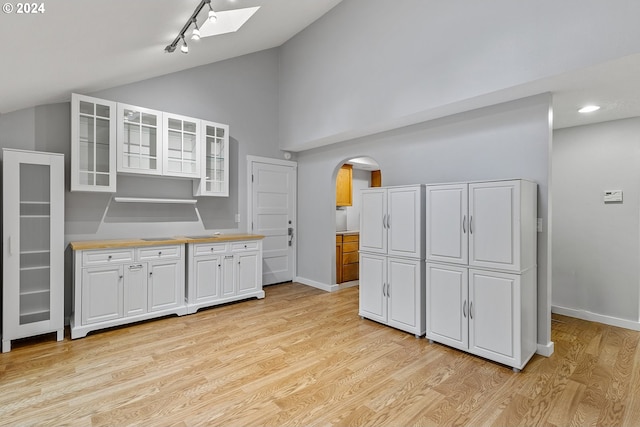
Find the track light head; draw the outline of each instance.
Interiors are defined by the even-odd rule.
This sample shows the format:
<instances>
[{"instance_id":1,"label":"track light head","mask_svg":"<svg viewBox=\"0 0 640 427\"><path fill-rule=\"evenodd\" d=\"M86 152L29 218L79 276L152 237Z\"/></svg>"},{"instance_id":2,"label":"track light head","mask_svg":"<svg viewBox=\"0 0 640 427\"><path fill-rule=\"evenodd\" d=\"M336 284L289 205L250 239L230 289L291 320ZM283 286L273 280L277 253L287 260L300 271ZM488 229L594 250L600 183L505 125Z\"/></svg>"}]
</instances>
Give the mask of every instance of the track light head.
<instances>
[{"instance_id":1,"label":"track light head","mask_svg":"<svg viewBox=\"0 0 640 427\"><path fill-rule=\"evenodd\" d=\"M182 53L188 53L189 49L185 39L184 36L182 37L183 43L180 49Z\"/></svg>"},{"instance_id":2,"label":"track light head","mask_svg":"<svg viewBox=\"0 0 640 427\"><path fill-rule=\"evenodd\" d=\"M198 27L197 23L194 18L193 22L194 26L194 29L192 30L191 39L195 41L200 40L201 37L199 28Z\"/></svg>"}]
</instances>

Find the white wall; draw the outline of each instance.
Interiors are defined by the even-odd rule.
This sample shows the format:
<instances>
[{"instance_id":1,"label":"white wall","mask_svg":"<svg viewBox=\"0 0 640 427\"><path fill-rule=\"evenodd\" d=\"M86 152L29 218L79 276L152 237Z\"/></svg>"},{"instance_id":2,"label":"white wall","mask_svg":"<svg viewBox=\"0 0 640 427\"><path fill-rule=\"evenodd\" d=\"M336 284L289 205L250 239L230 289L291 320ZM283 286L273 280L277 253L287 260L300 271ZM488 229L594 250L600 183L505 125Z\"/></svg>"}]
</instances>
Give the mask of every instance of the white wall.
<instances>
[{"instance_id":1,"label":"white wall","mask_svg":"<svg viewBox=\"0 0 640 427\"><path fill-rule=\"evenodd\" d=\"M192 205L155 205L119 204L111 202L111 194L69 192L70 172L70 102L38 106L0 116L0 146L61 153L65 154L66 189L65 198L65 244L72 240L100 239L198 234L213 230L246 231L246 219L244 214L247 210L246 156L282 157L278 145L277 108L278 80L278 49L272 49L94 93L86 94L111 100L214 121L230 125L230 194L229 198L209 197L198 198L197 206L200 218ZM192 198L192 180L138 176L129 176L118 174L116 196L128 196L183 198ZM65 292L66 314L70 313L71 291L70 257L67 256ZM241 223L235 223L235 213L241 213Z\"/></svg>"},{"instance_id":2,"label":"white wall","mask_svg":"<svg viewBox=\"0 0 640 427\"><path fill-rule=\"evenodd\" d=\"M559 130L554 132L553 163L554 190L552 194L554 231L552 240L554 257L553 270L553 310L574 316L632 328L640 330L640 118L629 119ZM623 203L603 203L604 190L623 190Z\"/></svg>"},{"instance_id":3,"label":"white wall","mask_svg":"<svg viewBox=\"0 0 640 427\"><path fill-rule=\"evenodd\" d=\"M382 172L385 186L407 184L515 178L528 178L538 183L538 215L544 222L544 232L538 234L538 342L543 345L550 344L550 285L548 254L549 244L548 168L551 131L549 122L550 96L546 94L486 108L330 146L319 148L298 153L298 277L304 282L321 284L327 287L334 283L335 243L333 235L334 207L326 201L335 199L335 181L317 178L333 176L344 161L354 157L367 156L377 161Z\"/></svg>"},{"instance_id":4,"label":"white wall","mask_svg":"<svg viewBox=\"0 0 640 427\"><path fill-rule=\"evenodd\" d=\"M287 42L282 49L280 79L280 147L295 151L340 141L534 94L533 88L523 89L523 84L640 52L639 1L567 0L493 0L489 1L449 0L344 0L319 20Z\"/></svg>"}]
</instances>

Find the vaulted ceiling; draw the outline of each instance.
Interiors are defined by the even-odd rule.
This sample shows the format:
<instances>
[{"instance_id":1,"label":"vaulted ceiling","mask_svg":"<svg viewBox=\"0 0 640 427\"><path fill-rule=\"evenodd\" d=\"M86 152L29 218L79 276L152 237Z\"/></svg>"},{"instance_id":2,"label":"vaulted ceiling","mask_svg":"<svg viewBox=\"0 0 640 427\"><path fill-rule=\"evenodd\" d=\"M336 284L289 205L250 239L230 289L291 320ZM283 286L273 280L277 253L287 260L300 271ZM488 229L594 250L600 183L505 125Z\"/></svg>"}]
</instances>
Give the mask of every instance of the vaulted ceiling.
<instances>
[{"instance_id":1,"label":"vaulted ceiling","mask_svg":"<svg viewBox=\"0 0 640 427\"><path fill-rule=\"evenodd\" d=\"M166 54L163 49L172 41L198 4L198 0L56 0L43 2L45 9L42 13L18 14L16 10L0 15L0 36L4 43L0 47L0 114L38 105L69 100L71 92L88 93L279 46L336 6L342 0L211 0L212 7L218 11L260 6L260 8L239 31L189 43L190 51L186 56L178 51ZM511 97L515 99L519 93L552 92L554 96L554 127L559 128L629 117L640 116L640 54L527 84L527 87L513 88ZM586 103L597 103L603 107L597 114L579 115L576 108ZM204 11L199 20L206 19Z\"/></svg>"}]
</instances>

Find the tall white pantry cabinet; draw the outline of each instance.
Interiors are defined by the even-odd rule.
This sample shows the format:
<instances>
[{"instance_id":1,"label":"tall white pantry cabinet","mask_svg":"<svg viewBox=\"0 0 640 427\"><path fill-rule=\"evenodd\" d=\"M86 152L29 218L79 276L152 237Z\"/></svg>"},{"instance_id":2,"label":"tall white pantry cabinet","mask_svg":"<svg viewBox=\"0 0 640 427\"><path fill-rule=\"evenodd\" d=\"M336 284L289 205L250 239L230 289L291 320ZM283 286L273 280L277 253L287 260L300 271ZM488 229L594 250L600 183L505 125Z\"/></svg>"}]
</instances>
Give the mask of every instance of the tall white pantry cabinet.
<instances>
[{"instance_id":1,"label":"tall white pantry cabinet","mask_svg":"<svg viewBox=\"0 0 640 427\"><path fill-rule=\"evenodd\" d=\"M64 338L64 160L63 154L47 153L9 149L3 149L3 297L2 352L10 352L12 340L56 331L58 342Z\"/></svg>"},{"instance_id":2,"label":"tall white pantry cabinet","mask_svg":"<svg viewBox=\"0 0 640 427\"><path fill-rule=\"evenodd\" d=\"M537 185L527 180L506 180L502 181L428 185L426 189L426 236L427 240L426 267L426 338L511 366L516 371L521 370L536 351L537 291L536 257L537 251Z\"/></svg>"},{"instance_id":3,"label":"tall white pantry cabinet","mask_svg":"<svg viewBox=\"0 0 640 427\"><path fill-rule=\"evenodd\" d=\"M362 190L362 199L360 225L359 288L359 316L370 319L413 334L418 337L425 333L424 264L425 237L423 232L425 189L424 185L414 185L382 188L371 188Z\"/></svg>"}]
</instances>

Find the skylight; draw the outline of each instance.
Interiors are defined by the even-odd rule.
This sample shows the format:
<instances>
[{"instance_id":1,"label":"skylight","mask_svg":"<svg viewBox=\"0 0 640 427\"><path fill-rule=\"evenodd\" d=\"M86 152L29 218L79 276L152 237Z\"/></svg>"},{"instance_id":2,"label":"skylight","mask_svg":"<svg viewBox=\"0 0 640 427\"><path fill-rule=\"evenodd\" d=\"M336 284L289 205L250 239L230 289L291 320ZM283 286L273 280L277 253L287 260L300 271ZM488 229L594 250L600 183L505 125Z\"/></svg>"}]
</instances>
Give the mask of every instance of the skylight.
<instances>
[{"instance_id":1,"label":"skylight","mask_svg":"<svg viewBox=\"0 0 640 427\"><path fill-rule=\"evenodd\" d=\"M243 26L260 7L259 5L258 7L254 7L223 11L216 11L217 19L215 22L205 21L200 28L200 37L207 37L235 32Z\"/></svg>"}]
</instances>

